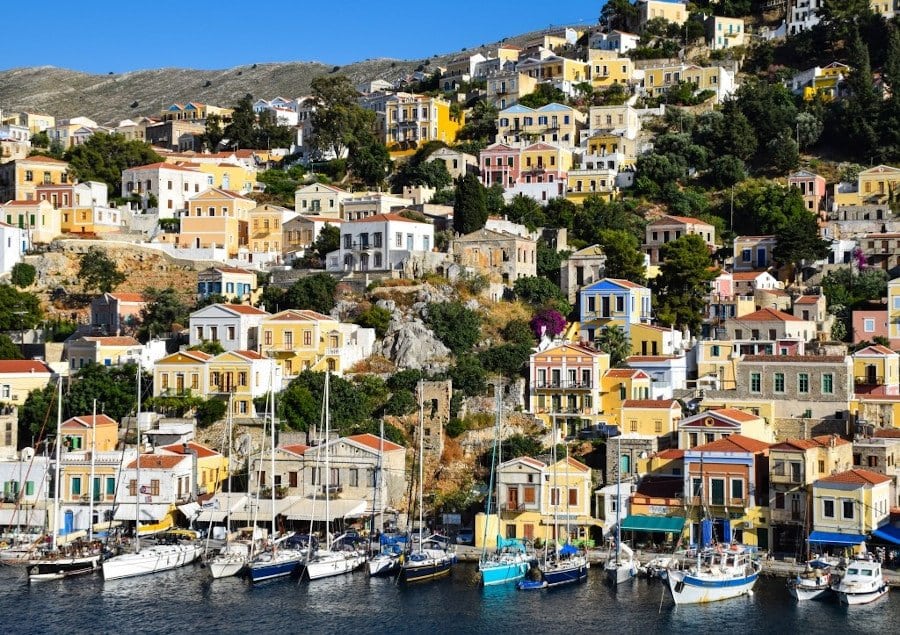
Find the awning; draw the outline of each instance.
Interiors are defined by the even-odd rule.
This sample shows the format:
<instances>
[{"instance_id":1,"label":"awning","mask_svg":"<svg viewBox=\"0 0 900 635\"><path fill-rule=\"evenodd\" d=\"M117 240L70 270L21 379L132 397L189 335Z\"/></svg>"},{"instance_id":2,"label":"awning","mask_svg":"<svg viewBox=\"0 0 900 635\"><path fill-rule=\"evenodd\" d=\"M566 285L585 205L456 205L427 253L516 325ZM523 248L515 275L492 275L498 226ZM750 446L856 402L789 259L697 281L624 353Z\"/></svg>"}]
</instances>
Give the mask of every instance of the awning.
<instances>
[{"instance_id":1,"label":"awning","mask_svg":"<svg viewBox=\"0 0 900 635\"><path fill-rule=\"evenodd\" d=\"M843 546L855 546L860 544L866 540L865 535L837 533L818 531L813 531L809 536L808 542Z\"/></svg>"},{"instance_id":2,"label":"awning","mask_svg":"<svg viewBox=\"0 0 900 635\"><path fill-rule=\"evenodd\" d=\"M200 505L195 502L190 502L176 507L189 521L194 519L201 509Z\"/></svg>"},{"instance_id":3,"label":"awning","mask_svg":"<svg viewBox=\"0 0 900 635\"><path fill-rule=\"evenodd\" d=\"M163 504L140 504L140 518L141 522L146 522L149 520L158 521L165 517L170 509L170 504L167 503ZM120 504L116 509L114 516L114 520L135 521L136 505L129 503L125 504Z\"/></svg>"},{"instance_id":4,"label":"awning","mask_svg":"<svg viewBox=\"0 0 900 635\"><path fill-rule=\"evenodd\" d=\"M106 532L118 527L121 527L122 523L115 521L105 521L103 522L95 523L91 529L95 532Z\"/></svg>"},{"instance_id":5,"label":"awning","mask_svg":"<svg viewBox=\"0 0 900 635\"><path fill-rule=\"evenodd\" d=\"M78 531L73 531L67 534L62 534L57 537L57 545L65 545L77 540L81 539L87 536L87 531L81 530L76 530Z\"/></svg>"},{"instance_id":6,"label":"awning","mask_svg":"<svg viewBox=\"0 0 900 635\"><path fill-rule=\"evenodd\" d=\"M900 545L900 528L891 525L887 525L879 528L872 532L873 537L895 544Z\"/></svg>"},{"instance_id":7,"label":"awning","mask_svg":"<svg viewBox=\"0 0 900 635\"><path fill-rule=\"evenodd\" d=\"M0 526L18 526L41 527L45 526L46 511L42 509L0 509Z\"/></svg>"},{"instance_id":8,"label":"awning","mask_svg":"<svg viewBox=\"0 0 900 635\"><path fill-rule=\"evenodd\" d=\"M682 517L646 516L648 515L632 515L625 518L620 525L620 530L668 533L681 533L686 519Z\"/></svg>"},{"instance_id":9,"label":"awning","mask_svg":"<svg viewBox=\"0 0 900 635\"><path fill-rule=\"evenodd\" d=\"M288 507L283 512L288 520L307 521L313 520L324 522L326 518L325 501L321 500L301 498L294 498ZM329 520L360 517L365 516L369 505L363 500L334 500L329 503Z\"/></svg>"}]
</instances>

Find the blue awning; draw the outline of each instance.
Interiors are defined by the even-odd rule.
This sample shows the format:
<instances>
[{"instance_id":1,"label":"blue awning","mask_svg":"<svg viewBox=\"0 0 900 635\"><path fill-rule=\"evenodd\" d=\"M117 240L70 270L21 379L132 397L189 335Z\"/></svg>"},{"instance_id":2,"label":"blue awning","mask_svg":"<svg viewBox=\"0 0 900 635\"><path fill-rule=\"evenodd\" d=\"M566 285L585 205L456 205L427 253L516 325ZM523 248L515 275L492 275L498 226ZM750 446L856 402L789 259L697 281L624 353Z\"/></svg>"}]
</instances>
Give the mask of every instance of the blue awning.
<instances>
[{"instance_id":1,"label":"blue awning","mask_svg":"<svg viewBox=\"0 0 900 635\"><path fill-rule=\"evenodd\" d=\"M814 531L809 536L808 542L815 543L827 544L845 546L852 546L859 545L867 539L864 535L838 533L818 531Z\"/></svg>"},{"instance_id":2,"label":"blue awning","mask_svg":"<svg viewBox=\"0 0 900 635\"><path fill-rule=\"evenodd\" d=\"M900 528L889 525L874 530L872 536L888 542L900 545Z\"/></svg>"}]
</instances>

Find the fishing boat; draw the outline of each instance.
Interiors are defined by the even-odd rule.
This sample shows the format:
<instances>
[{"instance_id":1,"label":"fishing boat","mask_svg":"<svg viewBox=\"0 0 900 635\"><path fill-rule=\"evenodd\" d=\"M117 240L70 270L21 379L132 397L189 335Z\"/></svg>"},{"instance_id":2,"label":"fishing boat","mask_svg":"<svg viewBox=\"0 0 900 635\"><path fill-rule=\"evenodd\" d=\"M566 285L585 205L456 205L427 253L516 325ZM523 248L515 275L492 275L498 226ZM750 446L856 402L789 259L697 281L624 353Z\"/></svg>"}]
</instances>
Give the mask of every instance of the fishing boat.
<instances>
[{"instance_id":1,"label":"fishing boat","mask_svg":"<svg viewBox=\"0 0 900 635\"><path fill-rule=\"evenodd\" d=\"M62 446L62 380L58 382L57 399L57 430L55 463L56 467L54 501L54 518L57 525L54 529L50 549L44 552L37 558L30 561L26 567L29 582L56 580L72 576L92 573L99 570L105 553L101 545L92 540L64 545L60 544L58 520L61 516L60 507L60 490L62 478L61 450ZM93 421L96 421L96 406ZM89 483L94 484L93 476Z\"/></svg>"},{"instance_id":2,"label":"fishing boat","mask_svg":"<svg viewBox=\"0 0 900 635\"><path fill-rule=\"evenodd\" d=\"M617 472L616 505L616 532L614 542L614 553L610 554L604 566L608 581L611 585L616 586L637 576L637 564L632 550L621 541L620 515L621 501L620 491L621 487L621 468ZM621 456L621 437L617 437L617 456Z\"/></svg>"},{"instance_id":3,"label":"fishing boat","mask_svg":"<svg viewBox=\"0 0 900 635\"><path fill-rule=\"evenodd\" d=\"M750 594L759 576L761 564L750 549L741 545L722 546L716 545L699 551L695 562L684 568L670 568L667 573L667 581L673 598L676 604L694 604L718 601Z\"/></svg>"},{"instance_id":4,"label":"fishing boat","mask_svg":"<svg viewBox=\"0 0 900 635\"><path fill-rule=\"evenodd\" d=\"M399 578L403 583L413 583L433 580L449 576L456 559L449 545L449 539L436 534L423 538L424 519L423 506L424 450L424 406L423 385L420 380L418 388L419 398L419 430L417 502L419 515L417 547L404 555Z\"/></svg>"},{"instance_id":5,"label":"fishing boat","mask_svg":"<svg viewBox=\"0 0 900 635\"><path fill-rule=\"evenodd\" d=\"M832 587L838 598L840 603L846 605L858 605L872 602L882 597L888 593L888 588L883 578L881 566L878 562L863 560L854 560L849 563L846 572L839 582Z\"/></svg>"},{"instance_id":6,"label":"fishing boat","mask_svg":"<svg viewBox=\"0 0 900 635\"><path fill-rule=\"evenodd\" d=\"M369 575L373 577L395 575L400 571L402 555L407 549L407 537L398 535L382 534L379 538L379 551L368 561L368 567Z\"/></svg>"},{"instance_id":7,"label":"fishing boat","mask_svg":"<svg viewBox=\"0 0 900 635\"><path fill-rule=\"evenodd\" d=\"M498 535L496 541L496 550L488 554L486 534L478 567L481 583L485 586L504 584L521 580L529 570L531 560L527 555L524 543L516 539L505 539ZM499 383L495 389L497 403L489 489L488 493L487 510L490 514L493 502L496 466L502 461L501 432L500 428L502 421L502 393ZM499 502L500 494L499 482L496 482L496 502L493 506L496 511L498 528L500 525ZM485 535L489 524L485 523Z\"/></svg>"},{"instance_id":8,"label":"fishing boat","mask_svg":"<svg viewBox=\"0 0 900 635\"><path fill-rule=\"evenodd\" d=\"M157 544L142 550L141 545L140 509L141 505L140 484L142 459L141 448L141 432L139 420L141 401L141 364L137 366L137 402L136 431L138 454L135 464L136 474L134 552L114 556L101 563L104 580L112 580L149 574L175 569L192 563L201 557L203 550L202 545L194 540L187 534L172 533Z\"/></svg>"},{"instance_id":9,"label":"fishing boat","mask_svg":"<svg viewBox=\"0 0 900 635\"><path fill-rule=\"evenodd\" d=\"M788 581L788 587L790 595L800 601L817 599L822 598L831 594L831 587L839 581L840 575L834 570L832 562L816 559L806 563L806 569Z\"/></svg>"},{"instance_id":10,"label":"fishing boat","mask_svg":"<svg viewBox=\"0 0 900 635\"><path fill-rule=\"evenodd\" d=\"M268 403L271 446L270 447L271 473L273 480L273 485L271 489L271 535L272 539L267 549L253 557L247 565L248 574L252 582L260 582L294 575L300 572L302 562L307 556L308 552L301 549L296 545L286 544L283 549L281 544L286 542L293 536L293 532L277 537L276 487L274 487L276 435L275 402L274 393L270 393ZM260 473L262 469L262 461L260 461ZM261 485L261 477L256 481ZM257 489L257 498L260 493Z\"/></svg>"}]
</instances>

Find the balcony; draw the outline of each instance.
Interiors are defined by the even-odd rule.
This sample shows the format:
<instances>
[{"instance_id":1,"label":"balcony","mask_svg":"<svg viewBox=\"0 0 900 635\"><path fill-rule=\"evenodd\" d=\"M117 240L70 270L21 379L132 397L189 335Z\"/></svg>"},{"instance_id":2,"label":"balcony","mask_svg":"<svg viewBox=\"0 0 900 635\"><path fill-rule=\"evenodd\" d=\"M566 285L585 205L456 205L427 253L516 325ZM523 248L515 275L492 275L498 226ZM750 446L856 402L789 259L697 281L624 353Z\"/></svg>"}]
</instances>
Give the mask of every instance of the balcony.
<instances>
[{"instance_id":1,"label":"balcony","mask_svg":"<svg viewBox=\"0 0 900 635\"><path fill-rule=\"evenodd\" d=\"M706 498L702 499L698 496L690 497L691 505L696 506L705 505L711 507L728 507L732 508L739 507L746 507L750 505L750 498L729 498L713 500Z\"/></svg>"},{"instance_id":2,"label":"balcony","mask_svg":"<svg viewBox=\"0 0 900 635\"><path fill-rule=\"evenodd\" d=\"M794 510L771 508L770 511L770 518L772 523L801 523L804 521L802 513L800 511Z\"/></svg>"},{"instance_id":3,"label":"balcony","mask_svg":"<svg viewBox=\"0 0 900 635\"><path fill-rule=\"evenodd\" d=\"M856 386L873 386L884 385L884 376L878 376L872 375L870 376L862 376L854 377L854 382Z\"/></svg>"},{"instance_id":4,"label":"balcony","mask_svg":"<svg viewBox=\"0 0 900 635\"><path fill-rule=\"evenodd\" d=\"M770 482L774 484L801 485L805 485L803 478L801 474L789 474L777 473L773 471L770 476Z\"/></svg>"},{"instance_id":5,"label":"balcony","mask_svg":"<svg viewBox=\"0 0 900 635\"><path fill-rule=\"evenodd\" d=\"M325 349L325 355L328 356L340 357L343 349L340 347L330 347Z\"/></svg>"},{"instance_id":6,"label":"balcony","mask_svg":"<svg viewBox=\"0 0 900 635\"><path fill-rule=\"evenodd\" d=\"M590 381L586 382L567 380L551 380L547 381L536 381L533 388L540 390L578 389L583 390L589 390L595 388L594 383Z\"/></svg>"}]
</instances>

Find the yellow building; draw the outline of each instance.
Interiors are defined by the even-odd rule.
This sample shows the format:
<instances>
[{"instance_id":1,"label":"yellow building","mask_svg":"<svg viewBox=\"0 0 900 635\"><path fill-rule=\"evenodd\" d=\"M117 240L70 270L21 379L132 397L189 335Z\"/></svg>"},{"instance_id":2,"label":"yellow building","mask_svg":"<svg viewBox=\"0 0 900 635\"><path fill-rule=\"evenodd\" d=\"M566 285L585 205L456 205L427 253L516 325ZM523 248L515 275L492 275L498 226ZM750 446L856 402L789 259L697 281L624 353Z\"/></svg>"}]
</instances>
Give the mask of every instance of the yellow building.
<instances>
[{"instance_id":1,"label":"yellow building","mask_svg":"<svg viewBox=\"0 0 900 635\"><path fill-rule=\"evenodd\" d=\"M36 244L48 244L62 233L61 222L62 211L54 209L50 201L12 200L0 206L0 213L7 224L27 230L29 245Z\"/></svg>"},{"instance_id":2,"label":"yellow building","mask_svg":"<svg viewBox=\"0 0 900 635\"><path fill-rule=\"evenodd\" d=\"M813 531L810 535L810 543L834 544L830 535L843 533L846 543L860 546L867 538L867 534L888 523L890 516L892 477L859 468L833 474L813 482Z\"/></svg>"},{"instance_id":3,"label":"yellow building","mask_svg":"<svg viewBox=\"0 0 900 635\"><path fill-rule=\"evenodd\" d=\"M216 247L226 249L229 257L235 258L241 249L246 249L249 243L249 233L248 228L249 212L256 206L256 202L231 191L215 188L211 188L189 200L187 213L181 218L180 230L177 236L178 246L182 248L203 248Z\"/></svg>"},{"instance_id":4,"label":"yellow building","mask_svg":"<svg viewBox=\"0 0 900 635\"><path fill-rule=\"evenodd\" d=\"M620 57L614 52L597 49L590 49L588 59L591 85L595 90L605 88L615 84L628 84L634 79L634 63L630 58Z\"/></svg>"},{"instance_id":5,"label":"yellow building","mask_svg":"<svg viewBox=\"0 0 900 635\"><path fill-rule=\"evenodd\" d=\"M408 154L414 151L421 145L430 141L442 141L449 144L455 142L458 130L464 125L464 118L460 115L458 119L451 116L450 102L438 97L405 93L398 93L384 101L384 112L379 114L376 125L376 131L393 154Z\"/></svg>"},{"instance_id":6,"label":"yellow building","mask_svg":"<svg viewBox=\"0 0 900 635\"><path fill-rule=\"evenodd\" d=\"M740 355L733 354L733 345L732 341L708 340L698 340L697 345L697 368L698 386L718 390L728 390L736 388L736 368Z\"/></svg>"},{"instance_id":7,"label":"yellow building","mask_svg":"<svg viewBox=\"0 0 900 635\"><path fill-rule=\"evenodd\" d=\"M655 19L662 19L669 22L681 25L687 21L688 13L686 4L677 0L638 0L637 4L640 26L644 27L648 21Z\"/></svg>"},{"instance_id":8,"label":"yellow building","mask_svg":"<svg viewBox=\"0 0 900 635\"><path fill-rule=\"evenodd\" d=\"M669 89L683 82L696 85L696 92L707 90L714 91L717 104L735 91L734 73L724 68L716 66L703 67L689 64L681 64L671 65L667 64L662 66L649 67L644 69L643 90L652 97L660 97L665 95Z\"/></svg>"},{"instance_id":9,"label":"yellow building","mask_svg":"<svg viewBox=\"0 0 900 635\"><path fill-rule=\"evenodd\" d=\"M344 336L339 327L338 321L328 316L309 310L296 310L292 309L277 313L265 319L261 324L262 338L261 352L264 356L276 359L281 367L285 378L294 376L305 370L341 372L341 348L344 344Z\"/></svg>"},{"instance_id":10,"label":"yellow building","mask_svg":"<svg viewBox=\"0 0 900 635\"><path fill-rule=\"evenodd\" d=\"M586 119L585 115L572 107L556 103L551 103L535 109L519 104L506 108L498 113L496 142L509 145L524 142L539 142L559 144L575 147L579 142L579 135Z\"/></svg>"},{"instance_id":11,"label":"yellow building","mask_svg":"<svg viewBox=\"0 0 900 635\"><path fill-rule=\"evenodd\" d=\"M154 397L165 396L176 396L187 395L202 396L207 394L209 389L207 381L206 363L213 356L198 350L186 350L172 354L157 361L153 369L153 393Z\"/></svg>"},{"instance_id":12,"label":"yellow building","mask_svg":"<svg viewBox=\"0 0 900 635\"><path fill-rule=\"evenodd\" d=\"M204 396L231 400L233 413L237 417L257 416L253 401L257 397L264 396L270 384L272 371L267 359L254 351L236 350L222 353L208 360L205 365L207 391Z\"/></svg>"},{"instance_id":13,"label":"yellow building","mask_svg":"<svg viewBox=\"0 0 900 635\"><path fill-rule=\"evenodd\" d=\"M52 369L43 362L38 360L0 360L0 403L9 404L19 406L23 405L31 391L45 388L50 382L54 375Z\"/></svg>"},{"instance_id":14,"label":"yellow building","mask_svg":"<svg viewBox=\"0 0 900 635\"><path fill-rule=\"evenodd\" d=\"M775 442L774 430L764 418L754 413L736 408L718 408L705 410L697 414L684 418L678 425L678 447L682 449L690 449L699 445L711 443L735 434L739 434L749 438L768 443Z\"/></svg>"},{"instance_id":15,"label":"yellow building","mask_svg":"<svg viewBox=\"0 0 900 635\"><path fill-rule=\"evenodd\" d=\"M210 115L218 115L225 121L229 120L233 114L233 109L214 106L197 102L189 102L186 104L175 103L161 111L160 115L164 121L175 120L180 121L185 120L189 121L204 120Z\"/></svg>"},{"instance_id":16,"label":"yellow building","mask_svg":"<svg viewBox=\"0 0 900 635\"><path fill-rule=\"evenodd\" d=\"M198 171L207 175L207 185L211 187L243 194L247 194L257 189L257 170L240 163L224 160L212 161L206 160L176 161L171 157L167 157L164 162L184 168Z\"/></svg>"},{"instance_id":17,"label":"yellow building","mask_svg":"<svg viewBox=\"0 0 900 635\"><path fill-rule=\"evenodd\" d=\"M852 353L854 382L857 394L900 395L900 354L882 345L872 345Z\"/></svg>"},{"instance_id":18,"label":"yellow building","mask_svg":"<svg viewBox=\"0 0 900 635\"><path fill-rule=\"evenodd\" d=\"M626 399L622 404L620 419L621 423L620 430L625 435L649 436L668 439L670 443L674 446L678 425L682 417L682 409L677 401L670 399L653 400L649 399Z\"/></svg>"},{"instance_id":19,"label":"yellow building","mask_svg":"<svg viewBox=\"0 0 900 635\"><path fill-rule=\"evenodd\" d=\"M577 542L589 540L590 528L598 523L591 515L591 472L587 466L572 458L565 458L549 465L540 460L529 457L519 457L498 465L497 472L499 494L500 526L494 531L487 531L487 546L495 545L495 537L498 533L505 538L535 539ZM485 515L480 513L476 519L475 535L476 545L481 545L485 534L484 527Z\"/></svg>"},{"instance_id":20,"label":"yellow building","mask_svg":"<svg viewBox=\"0 0 900 635\"><path fill-rule=\"evenodd\" d=\"M56 122L54 116L51 115L23 112L2 118L4 123L10 123L28 128L31 133L34 134L52 128Z\"/></svg>"},{"instance_id":21,"label":"yellow building","mask_svg":"<svg viewBox=\"0 0 900 635\"><path fill-rule=\"evenodd\" d=\"M199 488L199 495L216 493L220 485L227 481L229 470L229 458L206 446L196 442L191 441L185 444L178 443L170 445L162 446L158 449L160 453L179 455L184 455L196 453L197 459L197 484Z\"/></svg>"},{"instance_id":22,"label":"yellow building","mask_svg":"<svg viewBox=\"0 0 900 635\"><path fill-rule=\"evenodd\" d=\"M26 158L8 162L0 165L0 202L15 200L20 201L37 201L36 189L37 185L55 185L69 183L68 166L67 162L40 155L36 155Z\"/></svg>"},{"instance_id":23,"label":"yellow building","mask_svg":"<svg viewBox=\"0 0 900 635\"><path fill-rule=\"evenodd\" d=\"M578 204L582 203L590 196L595 196L610 200L615 197L616 187L616 170L604 168L594 168L590 169L578 168L568 170L567 177L566 199Z\"/></svg>"},{"instance_id":24,"label":"yellow building","mask_svg":"<svg viewBox=\"0 0 900 635\"><path fill-rule=\"evenodd\" d=\"M864 204L883 205L891 202L900 190L900 168L886 165L879 165L859 172L856 191L835 191L835 204L840 205L857 205Z\"/></svg>"},{"instance_id":25,"label":"yellow building","mask_svg":"<svg viewBox=\"0 0 900 635\"><path fill-rule=\"evenodd\" d=\"M606 421L615 425L621 425L623 415L622 410L625 403L630 400L644 401L649 399L652 381L649 375L643 371L636 369L620 368L606 370L602 377L599 411L604 417Z\"/></svg>"},{"instance_id":26,"label":"yellow building","mask_svg":"<svg viewBox=\"0 0 900 635\"><path fill-rule=\"evenodd\" d=\"M638 138L629 138L622 135L609 133L607 134L596 134L591 136L587 141L587 154L600 156L611 155L620 155L617 165L623 167L628 167L633 166L636 162L638 151Z\"/></svg>"},{"instance_id":27,"label":"yellow building","mask_svg":"<svg viewBox=\"0 0 900 635\"><path fill-rule=\"evenodd\" d=\"M520 154L520 182L530 183L535 182L552 182L556 180L566 180L568 171L573 167L573 151L568 148L543 142L538 142L523 148Z\"/></svg>"},{"instance_id":28,"label":"yellow building","mask_svg":"<svg viewBox=\"0 0 900 635\"><path fill-rule=\"evenodd\" d=\"M706 21L706 38L708 46L712 50L721 50L745 45L746 41L746 29L743 19L717 16L709 16Z\"/></svg>"},{"instance_id":29,"label":"yellow building","mask_svg":"<svg viewBox=\"0 0 900 635\"><path fill-rule=\"evenodd\" d=\"M90 364L97 364L107 366L119 366L130 362L135 364L140 359L143 347L137 340L129 336L81 336L67 341L65 345L65 354L69 362L70 369L74 371Z\"/></svg>"},{"instance_id":30,"label":"yellow building","mask_svg":"<svg viewBox=\"0 0 900 635\"><path fill-rule=\"evenodd\" d=\"M590 66L588 62L584 62L555 55L551 55L543 58L529 58L519 63L517 67L518 71L542 82L565 82L573 84L589 81L591 76Z\"/></svg>"},{"instance_id":31,"label":"yellow building","mask_svg":"<svg viewBox=\"0 0 900 635\"><path fill-rule=\"evenodd\" d=\"M269 204L264 204L249 210L249 248L251 253L258 254L272 254L276 260L280 259L282 251L282 222L286 209L281 207Z\"/></svg>"},{"instance_id":32,"label":"yellow building","mask_svg":"<svg viewBox=\"0 0 900 635\"><path fill-rule=\"evenodd\" d=\"M62 436L67 452L89 451L106 452L115 450L118 442L118 422L104 414L72 417L61 424Z\"/></svg>"},{"instance_id":33,"label":"yellow building","mask_svg":"<svg viewBox=\"0 0 900 635\"><path fill-rule=\"evenodd\" d=\"M609 369L610 363L608 354L574 343L563 343L532 354L529 363L529 410L548 424L555 420L561 426L567 426L573 432L597 422L613 423L612 416L601 419L597 415L602 412L601 397L606 387L600 380Z\"/></svg>"}]
</instances>

